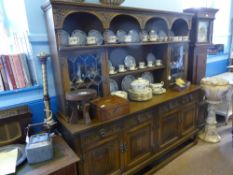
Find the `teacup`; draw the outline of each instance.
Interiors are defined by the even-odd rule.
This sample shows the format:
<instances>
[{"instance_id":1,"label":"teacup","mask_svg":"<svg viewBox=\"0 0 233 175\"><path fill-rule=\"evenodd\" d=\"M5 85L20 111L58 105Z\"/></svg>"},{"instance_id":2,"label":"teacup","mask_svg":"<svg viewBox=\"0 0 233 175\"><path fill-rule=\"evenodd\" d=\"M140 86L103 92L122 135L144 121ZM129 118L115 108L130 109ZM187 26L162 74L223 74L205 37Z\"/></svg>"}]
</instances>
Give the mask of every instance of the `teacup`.
<instances>
[{"instance_id":1,"label":"teacup","mask_svg":"<svg viewBox=\"0 0 233 175\"><path fill-rule=\"evenodd\" d=\"M115 72L115 67L111 66L109 68L109 72L110 74L114 74Z\"/></svg>"},{"instance_id":2,"label":"teacup","mask_svg":"<svg viewBox=\"0 0 233 175\"><path fill-rule=\"evenodd\" d=\"M129 70L135 70L136 68L136 64L132 64L131 66L130 64Z\"/></svg>"},{"instance_id":3,"label":"teacup","mask_svg":"<svg viewBox=\"0 0 233 175\"><path fill-rule=\"evenodd\" d=\"M148 61L147 66L149 67L153 67L153 61Z\"/></svg>"},{"instance_id":4,"label":"teacup","mask_svg":"<svg viewBox=\"0 0 233 175\"><path fill-rule=\"evenodd\" d=\"M145 62L139 62L139 67L140 69L145 68Z\"/></svg>"},{"instance_id":5,"label":"teacup","mask_svg":"<svg viewBox=\"0 0 233 175\"><path fill-rule=\"evenodd\" d=\"M107 41L107 43L116 43L117 42L117 38L114 34L113 36L108 36Z\"/></svg>"},{"instance_id":6,"label":"teacup","mask_svg":"<svg viewBox=\"0 0 233 175\"><path fill-rule=\"evenodd\" d=\"M158 66L162 65L162 60L159 60L159 59L155 61L156 66Z\"/></svg>"},{"instance_id":7,"label":"teacup","mask_svg":"<svg viewBox=\"0 0 233 175\"><path fill-rule=\"evenodd\" d=\"M79 41L79 38L74 36L73 37L69 37L68 41L69 45L78 45Z\"/></svg>"},{"instance_id":8,"label":"teacup","mask_svg":"<svg viewBox=\"0 0 233 175\"><path fill-rule=\"evenodd\" d=\"M150 86L152 88L158 90L156 89L161 89L163 87L164 83L162 80L160 83L151 83Z\"/></svg>"},{"instance_id":9,"label":"teacup","mask_svg":"<svg viewBox=\"0 0 233 175\"><path fill-rule=\"evenodd\" d=\"M132 36L130 35L125 35L124 40L126 42L132 42Z\"/></svg>"},{"instance_id":10,"label":"teacup","mask_svg":"<svg viewBox=\"0 0 233 175\"><path fill-rule=\"evenodd\" d=\"M96 37L90 36L89 36L85 39L87 39L87 44L91 44L90 45L92 44L96 44Z\"/></svg>"},{"instance_id":11,"label":"teacup","mask_svg":"<svg viewBox=\"0 0 233 175\"><path fill-rule=\"evenodd\" d=\"M125 72L125 68L123 64L119 65L119 72Z\"/></svg>"}]
</instances>

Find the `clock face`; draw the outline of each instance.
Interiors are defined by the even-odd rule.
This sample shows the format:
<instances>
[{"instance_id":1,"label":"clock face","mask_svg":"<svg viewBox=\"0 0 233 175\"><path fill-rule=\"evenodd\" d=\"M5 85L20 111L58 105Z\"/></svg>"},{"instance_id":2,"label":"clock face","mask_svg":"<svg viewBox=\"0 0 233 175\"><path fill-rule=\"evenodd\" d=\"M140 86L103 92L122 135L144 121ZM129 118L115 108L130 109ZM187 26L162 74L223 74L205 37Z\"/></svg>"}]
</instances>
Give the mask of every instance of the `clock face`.
<instances>
[{"instance_id":1,"label":"clock face","mask_svg":"<svg viewBox=\"0 0 233 175\"><path fill-rule=\"evenodd\" d=\"M209 22L207 21L199 21L198 24L198 30L197 34L198 32L197 38L197 42L208 42L208 34Z\"/></svg>"}]
</instances>

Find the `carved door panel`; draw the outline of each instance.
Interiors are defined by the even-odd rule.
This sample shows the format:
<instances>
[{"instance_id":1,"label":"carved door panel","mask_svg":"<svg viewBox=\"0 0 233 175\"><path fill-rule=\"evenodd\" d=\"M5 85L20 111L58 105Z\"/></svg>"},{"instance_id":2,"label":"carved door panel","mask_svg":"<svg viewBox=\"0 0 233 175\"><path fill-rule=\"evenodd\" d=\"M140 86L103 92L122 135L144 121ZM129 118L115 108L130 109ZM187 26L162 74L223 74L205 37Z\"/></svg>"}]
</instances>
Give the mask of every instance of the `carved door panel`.
<instances>
[{"instance_id":1,"label":"carved door panel","mask_svg":"<svg viewBox=\"0 0 233 175\"><path fill-rule=\"evenodd\" d=\"M194 103L190 103L192 104L185 105L183 108L181 116L182 120L181 118L181 134L184 135L193 131L196 127L197 124L196 117L197 119L196 114L196 104Z\"/></svg>"},{"instance_id":2,"label":"carved door panel","mask_svg":"<svg viewBox=\"0 0 233 175\"><path fill-rule=\"evenodd\" d=\"M121 168L123 164L123 163L120 150L121 139L121 135L120 134L118 135L114 135L98 142L89 150L85 152L83 157L84 169L84 174L87 175L110 175L108 174L115 175L120 175L121 173Z\"/></svg>"},{"instance_id":3,"label":"carved door panel","mask_svg":"<svg viewBox=\"0 0 233 175\"><path fill-rule=\"evenodd\" d=\"M153 123L152 120L147 120L149 121L143 121L145 122L139 124L134 127L130 128L124 132L124 138L125 146L124 144L125 150L125 169L127 169L131 168L145 160L151 156L153 152L153 132L152 127Z\"/></svg>"},{"instance_id":4,"label":"carved door panel","mask_svg":"<svg viewBox=\"0 0 233 175\"><path fill-rule=\"evenodd\" d=\"M160 116L159 129L159 145L160 149L161 149L169 145L175 141L179 139L179 125L180 121L179 114L181 114L177 111L173 111L166 114Z\"/></svg>"}]
</instances>

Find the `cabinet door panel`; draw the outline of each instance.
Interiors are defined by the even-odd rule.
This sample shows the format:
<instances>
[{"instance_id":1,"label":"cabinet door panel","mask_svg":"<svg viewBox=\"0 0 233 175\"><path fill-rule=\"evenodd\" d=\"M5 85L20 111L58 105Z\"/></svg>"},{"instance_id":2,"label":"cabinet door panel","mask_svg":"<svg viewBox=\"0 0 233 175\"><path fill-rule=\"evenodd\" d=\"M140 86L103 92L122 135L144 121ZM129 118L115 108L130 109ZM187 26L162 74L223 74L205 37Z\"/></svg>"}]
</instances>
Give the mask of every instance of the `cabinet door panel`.
<instances>
[{"instance_id":1,"label":"cabinet door panel","mask_svg":"<svg viewBox=\"0 0 233 175\"><path fill-rule=\"evenodd\" d=\"M179 112L176 111L176 112L169 113L162 116L160 116L159 136L159 142L160 148L162 148L172 143L178 139L179 137Z\"/></svg>"},{"instance_id":2,"label":"cabinet door panel","mask_svg":"<svg viewBox=\"0 0 233 175\"><path fill-rule=\"evenodd\" d=\"M136 126L126 131L124 136L126 149L125 150L125 167L126 169L131 168L140 163L152 155L153 147L153 137L152 124L152 120L150 120Z\"/></svg>"},{"instance_id":3,"label":"cabinet door panel","mask_svg":"<svg viewBox=\"0 0 233 175\"><path fill-rule=\"evenodd\" d=\"M196 104L194 103L186 105L185 105L182 111L182 116L181 114L182 120L181 134L184 135L194 130L196 126L197 123L196 118Z\"/></svg>"},{"instance_id":4,"label":"cabinet door panel","mask_svg":"<svg viewBox=\"0 0 233 175\"><path fill-rule=\"evenodd\" d=\"M121 163L122 163L121 159L120 144L121 142L120 135L116 135L102 141L96 145L96 146L89 150L84 154L84 174L87 175L98 175L117 174L121 174Z\"/></svg>"}]
</instances>

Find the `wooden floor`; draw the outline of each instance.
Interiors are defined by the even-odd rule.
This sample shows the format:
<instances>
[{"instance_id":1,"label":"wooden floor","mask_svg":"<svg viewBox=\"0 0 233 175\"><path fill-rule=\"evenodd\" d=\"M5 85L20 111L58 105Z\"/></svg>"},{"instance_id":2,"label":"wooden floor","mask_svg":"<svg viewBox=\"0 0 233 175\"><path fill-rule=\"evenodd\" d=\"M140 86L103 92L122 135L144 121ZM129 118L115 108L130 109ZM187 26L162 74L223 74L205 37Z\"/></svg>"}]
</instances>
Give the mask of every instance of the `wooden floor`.
<instances>
[{"instance_id":1,"label":"wooden floor","mask_svg":"<svg viewBox=\"0 0 233 175\"><path fill-rule=\"evenodd\" d=\"M220 134L222 138L221 143L214 144L206 143L202 141L198 141L198 144L194 146L190 149L169 163L153 175L233 175L233 149L232 144L231 125L230 121L226 127L225 125L218 128Z\"/></svg>"}]
</instances>

